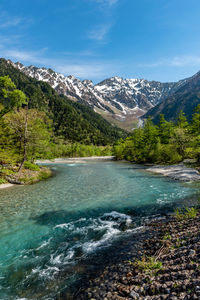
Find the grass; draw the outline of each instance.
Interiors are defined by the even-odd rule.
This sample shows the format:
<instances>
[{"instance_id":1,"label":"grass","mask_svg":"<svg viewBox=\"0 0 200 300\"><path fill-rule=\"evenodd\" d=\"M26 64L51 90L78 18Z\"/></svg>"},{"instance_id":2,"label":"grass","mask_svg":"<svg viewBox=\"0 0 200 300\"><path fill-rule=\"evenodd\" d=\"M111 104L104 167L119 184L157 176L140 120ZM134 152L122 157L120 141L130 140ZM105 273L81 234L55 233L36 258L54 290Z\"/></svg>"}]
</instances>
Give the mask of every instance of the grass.
<instances>
[{"instance_id":1,"label":"grass","mask_svg":"<svg viewBox=\"0 0 200 300\"><path fill-rule=\"evenodd\" d=\"M0 178L0 184L8 183L7 182L7 180L3 178Z\"/></svg>"},{"instance_id":2,"label":"grass","mask_svg":"<svg viewBox=\"0 0 200 300\"><path fill-rule=\"evenodd\" d=\"M48 169L44 169L46 170L43 170L39 173L38 180L42 180L47 179L52 175L51 171Z\"/></svg>"},{"instance_id":3,"label":"grass","mask_svg":"<svg viewBox=\"0 0 200 300\"><path fill-rule=\"evenodd\" d=\"M24 168L27 169L34 171L40 171L40 167L39 166L28 161L27 160L24 164Z\"/></svg>"},{"instance_id":4,"label":"grass","mask_svg":"<svg viewBox=\"0 0 200 300\"><path fill-rule=\"evenodd\" d=\"M39 171L32 171L32 173L30 174L26 174L22 177L19 178L20 181L25 184L32 184L42 180L48 179L52 174L51 170L50 170L47 168L41 168L43 169L39 169Z\"/></svg>"},{"instance_id":5,"label":"grass","mask_svg":"<svg viewBox=\"0 0 200 300\"><path fill-rule=\"evenodd\" d=\"M13 170L5 168L2 168L0 171L1 174L5 176L7 175L11 175L15 173Z\"/></svg>"},{"instance_id":6,"label":"grass","mask_svg":"<svg viewBox=\"0 0 200 300\"><path fill-rule=\"evenodd\" d=\"M154 272L156 273L163 268L162 262L157 260L156 259L154 256L144 256L140 259L142 260L136 260L134 264L134 266L140 270L147 272Z\"/></svg>"},{"instance_id":7,"label":"grass","mask_svg":"<svg viewBox=\"0 0 200 300\"><path fill-rule=\"evenodd\" d=\"M8 182L6 179L6 176L14 174L14 171L10 169L7 168L3 168L3 166L0 170L0 184L4 184Z\"/></svg>"},{"instance_id":8,"label":"grass","mask_svg":"<svg viewBox=\"0 0 200 300\"><path fill-rule=\"evenodd\" d=\"M163 241L170 240L172 239L172 236L169 234L165 234L164 238L163 236Z\"/></svg>"},{"instance_id":9,"label":"grass","mask_svg":"<svg viewBox=\"0 0 200 300\"><path fill-rule=\"evenodd\" d=\"M44 180L52 176L52 173L50 169L43 167L39 167L39 166L28 161L27 160L24 164L24 168L20 171L22 172L17 172L17 167L11 165L5 168L5 167L0 168L0 184L3 184L9 182L9 177L14 180L21 182L23 184L32 184L39 181Z\"/></svg>"},{"instance_id":10,"label":"grass","mask_svg":"<svg viewBox=\"0 0 200 300\"><path fill-rule=\"evenodd\" d=\"M198 209L197 209L193 207L190 208L186 207L187 208L179 209L177 208L175 211L175 215L177 220L181 220L190 219L196 218L196 217L198 213Z\"/></svg>"}]
</instances>

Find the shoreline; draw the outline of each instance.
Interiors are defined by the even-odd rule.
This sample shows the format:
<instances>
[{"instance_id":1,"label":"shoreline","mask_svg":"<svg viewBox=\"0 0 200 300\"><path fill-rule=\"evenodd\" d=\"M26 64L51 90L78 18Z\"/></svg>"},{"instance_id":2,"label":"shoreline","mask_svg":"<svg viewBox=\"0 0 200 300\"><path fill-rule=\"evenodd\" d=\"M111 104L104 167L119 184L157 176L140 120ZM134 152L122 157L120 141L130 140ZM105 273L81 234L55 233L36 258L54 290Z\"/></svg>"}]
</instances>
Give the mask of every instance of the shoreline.
<instances>
[{"instance_id":1,"label":"shoreline","mask_svg":"<svg viewBox=\"0 0 200 300\"><path fill-rule=\"evenodd\" d=\"M93 156L89 157L83 157L65 158L57 158L50 160L46 159L42 160L36 160L35 163L38 164L49 163L47 164L56 163L87 163L89 161L113 161L115 157L113 156Z\"/></svg>"},{"instance_id":2,"label":"shoreline","mask_svg":"<svg viewBox=\"0 0 200 300\"><path fill-rule=\"evenodd\" d=\"M8 182L0 184L0 190L2 189L9 188L15 186L21 186L33 184L38 182L49 178L53 176L53 171L49 168L44 167L40 167L40 170L33 170L27 169L22 171L22 173L18 174L16 173L14 177L13 176L7 179Z\"/></svg>"},{"instance_id":3,"label":"shoreline","mask_svg":"<svg viewBox=\"0 0 200 300\"><path fill-rule=\"evenodd\" d=\"M148 237L137 241L129 240L125 243L120 255L114 255L110 263L106 261L104 267L99 270L97 269L96 273L83 279L80 286L70 299L76 300L93 299L98 300L102 299L121 300L142 299L146 300L177 299L199 299L200 295L200 265L199 261L200 239L199 229L200 217L199 208L196 217L189 218L185 217L179 219L176 215L171 215L161 220L155 220L145 225ZM63 300L67 298L63 295Z\"/></svg>"},{"instance_id":4,"label":"shoreline","mask_svg":"<svg viewBox=\"0 0 200 300\"><path fill-rule=\"evenodd\" d=\"M3 189L8 188L16 185L9 183L2 183L4 184L0 184L0 189Z\"/></svg>"},{"instance_id":5,"label":"shoreline","mask_svg":"<svg viewBox=\"0 0 200 300\"><path fill-rule=\"evenodd\" d=\"M145 168L144 170L155 174L159 174L177 181L186 182L200 182L200 173L194 168L188 167L183 164L185 163L179 163L181 164L171 165L154 165L150 167ZM78 163L79 164L84 164L91 161L95 162L104 161L114 161L116 157L112 156L93 156L91 157L85 157L63 158L56 158L52 160L45 159L43 160L36 160L35 164L54 164L59 163L74 164ZM9 183L2 183L4 184L0 184L0 189L3 189L11 187L16 185L17 184ZM34 181L38 183L38 180ZM51 170L51 174L52 176L52 172Z\"/></svg>"}]
</instances>

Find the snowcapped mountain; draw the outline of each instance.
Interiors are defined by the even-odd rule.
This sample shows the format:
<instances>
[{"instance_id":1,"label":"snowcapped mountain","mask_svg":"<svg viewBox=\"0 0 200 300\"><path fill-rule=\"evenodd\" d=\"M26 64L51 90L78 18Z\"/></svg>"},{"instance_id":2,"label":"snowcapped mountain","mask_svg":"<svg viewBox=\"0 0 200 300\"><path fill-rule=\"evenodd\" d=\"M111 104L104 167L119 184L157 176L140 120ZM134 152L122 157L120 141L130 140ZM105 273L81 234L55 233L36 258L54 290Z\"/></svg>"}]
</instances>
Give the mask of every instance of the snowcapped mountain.
<instances>
[{"instance_id":1,"label":"snowcapped mountain","mask_svg":"<svg viewBox=\"0 0 200 300\"><path fill-rule=\"evenodd\" d=\"M112 123L125 128L130 129L133 127L133 121L135 121L150 109L161 102L178 89L185 81L180 81L177 83L163 83L155 81L149 81L142 79L125 79L118 77L113 77L105 80L95 85L89 80L81 80L71 75L69 76L65 76L50 69L40 68L33 66L25 66L18 62L14 63L9 60L7 62L11 64L16 68L25 73L25 74L38 80L45 81L49 83L59 94L63 94L67 96L72 100L80 102L90 106L108 120Z\"/></svg>"}]
</instances>

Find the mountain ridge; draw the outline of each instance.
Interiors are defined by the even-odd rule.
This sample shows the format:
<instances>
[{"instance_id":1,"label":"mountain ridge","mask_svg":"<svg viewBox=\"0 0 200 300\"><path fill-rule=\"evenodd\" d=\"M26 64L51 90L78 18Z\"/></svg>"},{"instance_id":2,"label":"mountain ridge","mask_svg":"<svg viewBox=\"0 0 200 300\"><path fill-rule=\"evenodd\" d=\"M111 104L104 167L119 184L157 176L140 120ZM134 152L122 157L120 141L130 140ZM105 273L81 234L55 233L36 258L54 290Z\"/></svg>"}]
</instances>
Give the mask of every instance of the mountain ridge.
<instances>
[{"instance_id":1,"label":"mountain ridge","mask_svg":"<svg viewBox=\"0 0 200 300\"><path fill-rule=\"evenodd\" d=\"M151 109L143 116L144 118L151 117L155 124L159 122L160 114L164 114L167 121L175 121L179 115L180 111L183 111L187 117L190 122L198 104L200 104L200 71L195 74L189 78L187 80L177 91L170 96L168 97L162 102L153 108Z\"/></svg>"},{"instance_id":2,"label":"mountain ridge","mask_svg":"<svg viewBox=\"0 0 200 300\"><path fill-rule=\"evenodd\" d=\"M94 111L98 113L113 124L121 127L125 124L124 129L132 129L133 123L137 124L138 118L145 114L150 109L160 103L184 84L187 79L176 82L163 83L158 81L150 81L143 79L128 79L117 76L105 79L95 85L90 79L81 80L72 75L66 76L47 68L41 68L33 66L25 66L19 62L15 63L8 59L7 62L27 75L38 80L48 82L52 88L54 88L58 94L65 95L70 99L81 103L91 107ZM129 128L126 127L128 123Z\"/></svg>"},{"instance_id":3,"label":"mountain ridge","mask_svg":"<svg viewBox=\"0 0 200 300\"><path fill-rule=\"evenodd\" d=\"M64 138L64 140L74 142L79 142L87 144L104 145L111 144L121 137L127 136L127 133L121 129L113 126L98 114L93 111L89 106L82 105L81 103L71 101L65 95L60 95L46 82L37 80L28 76L13 66L4 59L0 59L0 76L9 76L15 84L17 88L23 91L29 99L29 108L35 108L46 113L53 122L54 131L57 136Z\"/></svg>"},{"instance_id":4,"label":"mountain ridge","mask_svg":"<svg viewBox=\"0 0 200 300\"><path fill-rule=\"evenodd\" d=\"M66 76L47 68L41 68L34 66L25 66L19 62L15 63L7 59L7 63L24 73L28 76L48 83L58 94L67 96L71 100L85 105L90 107L113 125L120 127L127 130L131 130L137 127L141 120L150 116L157 123L160 113L165 114L167 119L175 120L181 108L190 118L195 105L200 102L191 100L194 105L188 102L183 104L185 98L191 98L186 95L188 90L187 84L194 83L193 88L194 90L196 77L200 77L200 71L192 76L176 82L168 82L150 81L143 79L131 78L133 79L123 78L118 76L114 76L103 80L95 85L90 79L81 80L72 75ZM179 108L176 102L176 97L178 102L182 103ZM185 84L187 90L183 93ZM193 93L192 88L189 88L191 94Z\"/></svg>"}]
</instances>

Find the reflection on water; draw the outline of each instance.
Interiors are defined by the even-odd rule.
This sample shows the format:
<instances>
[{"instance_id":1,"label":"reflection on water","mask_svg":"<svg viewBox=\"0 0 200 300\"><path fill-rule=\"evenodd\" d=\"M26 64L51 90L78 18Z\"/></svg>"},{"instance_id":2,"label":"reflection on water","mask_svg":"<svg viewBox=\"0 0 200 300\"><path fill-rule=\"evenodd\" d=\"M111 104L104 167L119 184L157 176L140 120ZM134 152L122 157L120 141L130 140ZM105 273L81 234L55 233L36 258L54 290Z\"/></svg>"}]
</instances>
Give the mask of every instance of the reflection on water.
<instances>
[{"instance_id":1,"label":"reflection on water","mask_svg":"<svg viewBox=\"0 0 200 300\"><path fill-rule=\"evenodd\" d=\"M106 251L114 241L122 239L137 229L143 222L143 217L150 216L172 209L179 199L188 199L195 194L197 189L192 184L182 184L157 175L151 175L139 167L127 163L105 162L85 164L58 164L53 166L57 173L54 178L29 186L18 186L0 191L0 299L53 299L57 293L70 286L85 270L82 261L91 257L100 251Z\"/></svg>"}]
</instances>

